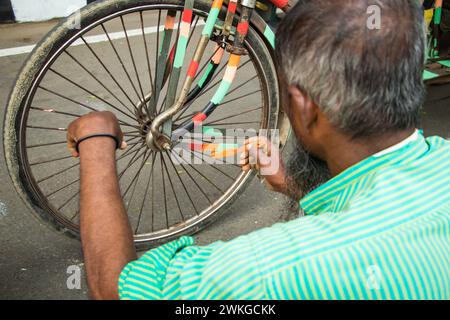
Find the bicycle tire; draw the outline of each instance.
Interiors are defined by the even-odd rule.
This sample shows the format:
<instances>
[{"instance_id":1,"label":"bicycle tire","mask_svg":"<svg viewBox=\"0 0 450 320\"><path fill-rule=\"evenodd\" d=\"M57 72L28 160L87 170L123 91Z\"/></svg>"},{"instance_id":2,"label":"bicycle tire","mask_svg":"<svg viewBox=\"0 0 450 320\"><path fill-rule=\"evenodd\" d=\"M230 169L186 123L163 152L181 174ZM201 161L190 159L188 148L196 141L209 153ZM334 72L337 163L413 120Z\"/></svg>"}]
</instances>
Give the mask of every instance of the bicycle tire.
<instances>
[{"instance_id":1,"label":"bicycle tire","mask_svg":"<svg viewBox=\"0 0 450 320\"><path fill-rule=\"evenodd\" d=\"M78 31L72 28L74 16L71 16L61 22L38 44L24 64L17 78L16 84L10 95L4 119L4 143L5 157L10 177L17 191L22 199L35 215L48 226L68 236L79 238L78 232L68 228L52 215L48 211L42 203L36 196L33 184L28 180L24 171L25 160L21 152L19 144L22 119L26 110L26 99L34 82L42 68L57 50L62 45ZM247 40L252 43L255 51L265 68L263 72L271 89L269 93L269 128L277 128L280 100L276 72L269 49L254 28L250 27ZM82 28L108 15L128 9L143 6L161 4L167 5L182 6L184 2L179 0L165 0L164 2L152 0L106 0L93 3L83 8L80 12L80 22ZM194 234L223 215L229 208L234 201L250 183L255 173L251 172L236 192L213 214L186 229L166 237L149 241L139 241L135 242L138 249L146 249L174 239L187 234ZM209 11L210 5L206 0L195 1L195 9L205 13Z\"/></svg>"}]
</instances>

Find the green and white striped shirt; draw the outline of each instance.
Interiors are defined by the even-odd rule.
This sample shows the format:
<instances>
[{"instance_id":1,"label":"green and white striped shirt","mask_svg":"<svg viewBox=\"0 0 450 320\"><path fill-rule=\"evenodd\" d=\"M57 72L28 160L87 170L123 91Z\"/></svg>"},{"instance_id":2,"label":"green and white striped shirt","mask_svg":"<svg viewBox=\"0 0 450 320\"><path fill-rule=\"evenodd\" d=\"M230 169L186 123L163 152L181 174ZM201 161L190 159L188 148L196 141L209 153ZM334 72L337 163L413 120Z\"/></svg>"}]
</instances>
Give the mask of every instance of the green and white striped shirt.
<instances>
[{"instance_id":1,"label":"green and white striped shirt","mask_svg":"<svg viewBox=\"0 0 450 320\"><path fill-rule=\"evenodd\" d=\"M119 281L119 294L122 299L450 299L450 142L438 137L425 138L419 133L400 144L366 159L337 176L311 193L300 202L307 215L294 221L278 224L226 242L217 242L207 246L194 246L192 237L185 237L148 252L138 260L128 264L121 273Z\"/></svg>"}]
</instances>

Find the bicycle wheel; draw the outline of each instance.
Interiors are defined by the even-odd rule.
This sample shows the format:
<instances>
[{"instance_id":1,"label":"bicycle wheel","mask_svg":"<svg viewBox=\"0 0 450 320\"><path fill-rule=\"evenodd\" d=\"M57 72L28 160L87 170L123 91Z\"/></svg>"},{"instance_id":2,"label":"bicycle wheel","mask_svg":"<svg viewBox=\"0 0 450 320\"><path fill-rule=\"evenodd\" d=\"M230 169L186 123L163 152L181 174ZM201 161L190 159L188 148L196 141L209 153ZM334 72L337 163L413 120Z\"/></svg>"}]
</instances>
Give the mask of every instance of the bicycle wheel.
<instances>
[{"instance_id":1,"label":"bicycle wheel","mask_svg":"<svg viewBox=\"0 0 450 320\"><path fill-rule=\"evenodd\" d=\"M114 112L118 118L129 146L126 150L117 152L118 170L122 194L134 233L136 246L143 249L171 240L182 235L196 232L222 214L250 182L253 173L243 173L237 165L185 164L174 163L169 155L149 149L145 142L145 134L149 127L136 114L136 110L145 107L152 98L157 70L164 67L164 79L170 78L171 69L158 62L158 50L163 40L164 25L169 14L173 18L173 33L169 47L176 51L179 27L184 1L176 0L156 1L120 0L107 0L89 5L80 11L79 28L74 28L75 16L69 17L53 29L36 48L25 63L10 97L4 121L4 139L5 155L10 175L19 194L36 215L63 233L75 237L79 237L79 160L69 156L65 144L66 127L76 118L91 111L106 110ZM279 103L278 83L270 52L254 29L250 28L245 45L249 55L243 57L235 80L226 98L204 124L217 128L276 128ZM223 76L227 52L206 85L173 120L174 129L204 107L214 93ZM208 16L209 6L208 1L195 1L186 55L181 75L185 74L201 32L204 18ZM211 40L198 70L204 70L215 51L215 43ZM167 86L163 82L156 110L163 110ZM194 85L202 79L200 71Z\"/></svg>"}]
</instances>

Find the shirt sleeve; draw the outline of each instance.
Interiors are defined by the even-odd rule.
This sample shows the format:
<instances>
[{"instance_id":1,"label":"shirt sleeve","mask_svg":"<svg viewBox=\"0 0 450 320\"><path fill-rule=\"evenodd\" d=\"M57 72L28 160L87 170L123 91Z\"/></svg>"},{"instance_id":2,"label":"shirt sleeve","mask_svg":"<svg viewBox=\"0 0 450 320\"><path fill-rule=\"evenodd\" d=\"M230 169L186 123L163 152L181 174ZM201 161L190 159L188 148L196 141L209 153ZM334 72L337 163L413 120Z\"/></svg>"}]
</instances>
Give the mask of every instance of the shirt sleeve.
<instances>
[{"instance_id":1,"label":"shirt sleeve","mask_svg":"<svg viewBox=\"0 0 450 320\"><path fill-rule=\"evenodd\" d=\"M119 276L118 289L120 299L129 300L156 300L163 299L163 289L166 276L169 266L172 260L181 249L194 245L194 240L190 237L183 237L175 241L163 245L144 254L141 258L126 265Z\"/></svg>"},{"instance_id":2,"label":"shirt sleeve","mask_svg":"<svg viewBox=\"0 0 450 320\"><path fill-rule=\"evenodd\" d=\"M228 242L216 242L207 246L194 246L194 240L190 237L183 237L176 241L164 245L148 252L139 259L126 265L119 278L119 295L121 299L256 299L264 299L263 283L256 258L253 254L254 248L248 236L242 236Z\"/></svg>"}]
</instances>

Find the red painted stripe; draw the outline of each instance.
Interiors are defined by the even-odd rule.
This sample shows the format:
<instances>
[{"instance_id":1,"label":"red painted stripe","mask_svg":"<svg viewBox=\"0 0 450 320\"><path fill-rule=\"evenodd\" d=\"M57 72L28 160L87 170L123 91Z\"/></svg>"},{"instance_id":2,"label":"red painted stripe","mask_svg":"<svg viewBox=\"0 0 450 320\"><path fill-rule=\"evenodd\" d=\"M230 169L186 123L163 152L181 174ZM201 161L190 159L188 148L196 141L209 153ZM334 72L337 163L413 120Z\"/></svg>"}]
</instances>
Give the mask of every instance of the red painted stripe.
<instances>
[{"instance_id":1,"label":"red painted stripe","mask_svg":"<svg viewBox=\"0 0 450 320\"><path fill-rule=\"evenodd\" d=\"M169 57L169 61L172 63L174 61L175 51L175 46L173 46L170 52Z\"/></svg>"},{"instance_id":2,"label":"red painted stripe","mask_svg":"<svg viewBox=\"0 0 450 320\"><path fill-rule=\"evenodd\" d=\"M239 22L239 23L237 27L237 31L242 35L246 35L248 31L249 25L248 21L243 21L245 22Z\"/></svg>"},{"instance_id":3,"label":"red painted stripe","mask_svg":"<svg viewBox=\"0 0 450 320\"><path fill-rule=\"evenodd\" d=\"M189 67L187 72L187 76L194 78L196 74L197 70L199 66L198 62L192 60Z\"/></svg>"},{"instance_id":4,"label":"red painted stripe","mask_svg":"<svg viewBox=\"0 0 450 320\"><path fill-rule=\"evenodd\" d=\"M192 143L189 145L190 149L190 150L195 151L203 151L203 145L200 143Z\"/></svg>"},{"instance_id":5,"label":"red painted stripe","mask_svg":"<svg viewBox=\"0 0 450 320\"><path fill-rule=\"evenodd\" d=\"M191 23L192 19L192 15L193 13L191 9L185 9L183 12L182 17L182 21L189 23Z\"/></svg>"},{"instance_id":6,"label":"red painted stripe","mask_svg":"<svg viewBox=\"0 0 450 320\"><path fill-rule=\"evenodd\" d=\"M273 3L276 7L281 8L285 7L288 3L288 0L268 0Z\"/></svg>"},{"instance_id":7,"label":"red painted stripe","mask_svg":"<svg viewBox=\"0 0 450 320\"><path fill-rule=\"evenodd\" d=\"M195 115L192 119L192 122L193 120L195 126L197 126L203 122L207 117L204 113L199 113Z\"/></svg>"},{"instance_id":8,"label":"red painted stripe","mask_svg":"<svg viewBox=\"0 0 450 320\"><path fill-rule=\"evenodd\" d=\"M229 2L228 7L228 11L232 13L235 13L237 5L237 2Z\"/></svg>"}]
</instances>

